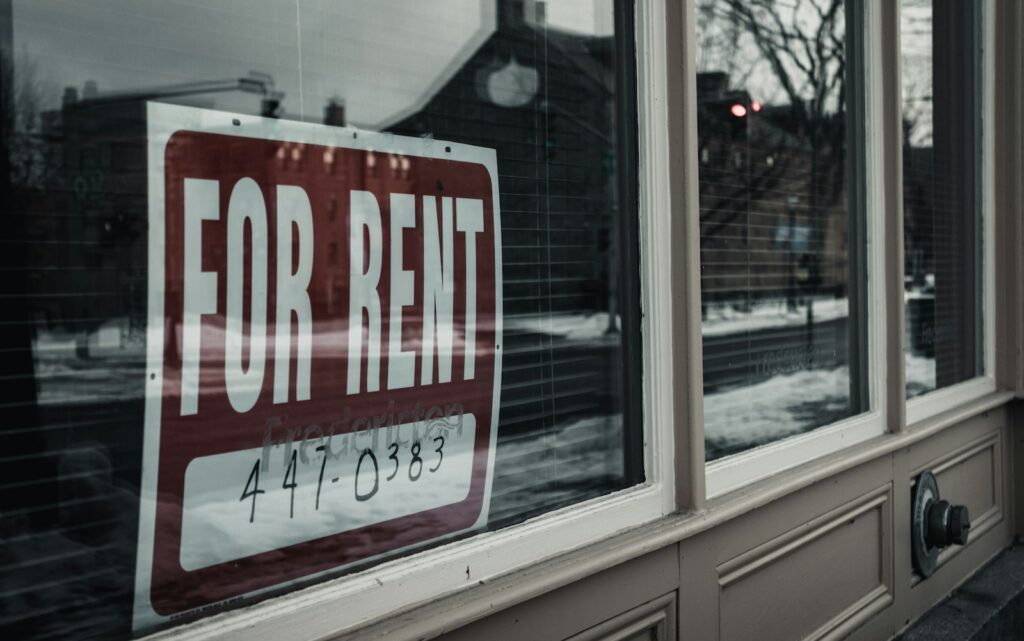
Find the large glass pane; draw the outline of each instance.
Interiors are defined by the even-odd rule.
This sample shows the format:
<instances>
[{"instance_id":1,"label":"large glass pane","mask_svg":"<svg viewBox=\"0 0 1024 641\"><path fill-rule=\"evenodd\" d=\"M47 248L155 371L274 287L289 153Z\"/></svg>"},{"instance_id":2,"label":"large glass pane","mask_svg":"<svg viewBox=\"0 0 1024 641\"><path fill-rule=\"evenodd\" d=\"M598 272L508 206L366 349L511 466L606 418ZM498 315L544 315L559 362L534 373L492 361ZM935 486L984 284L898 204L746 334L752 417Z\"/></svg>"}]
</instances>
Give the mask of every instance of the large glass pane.
<instances>
[{"instance_id":1,"label":"large glass pane","mask_svg":"<svg viewBox=\"0 0 1024 641\"><path fill-rule=\"evenodd\" d=\"M840 0L777 1L701 0L697 3L698 124L706 456L711 460L821 427L863 411L867 405L864 381L865 314L864 297L865 270L858 257L864 246L863 217L858 202L859 165L855 162L863 120L855 115L862 93L855 88L859 9Z\"/></svg>"},{"instance_id":2,"label":"large glass pane","mask_svg":"<svg viewBox=\"0 0 1024 641\"><path fill-rule=\"evenodd\" d=\"M980 163L980 20L981 2L949 0L902 0L901 9L904 237L905 241L906 356L907 396L912 397L983 374L981 306L982 296L982 265L979 181Z\"/></svg>"},{"instance_id":3,"label":"large glass pane","mask_svg":"<svg viewBox=\"0 0 1024 641\"><path fill-rule=\"evenodd\" d=\"M635 107L632 3L447 0L443 2L82 0L2 0L0 171L3 225L0 251L0 637L23 639L119 639L438 544L509 524L644 482L639 376Z\"/></svg>"}]
</instances>

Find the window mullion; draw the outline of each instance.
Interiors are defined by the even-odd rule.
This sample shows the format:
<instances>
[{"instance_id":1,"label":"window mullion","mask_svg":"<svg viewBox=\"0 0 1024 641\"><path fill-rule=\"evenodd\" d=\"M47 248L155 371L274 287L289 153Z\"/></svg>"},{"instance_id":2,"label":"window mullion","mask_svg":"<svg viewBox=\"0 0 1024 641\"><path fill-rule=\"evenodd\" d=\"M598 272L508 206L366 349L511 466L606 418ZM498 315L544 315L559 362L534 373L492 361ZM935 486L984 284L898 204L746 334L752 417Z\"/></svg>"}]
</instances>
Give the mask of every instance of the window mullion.
<instances>
[{"instance_id":1,"label":"window mullion","mask_svg":"<svg viewBox=\"0 0 1024 641\"><path fill-rule=\"evenodd\" d=\"M881 2L879 8L881 46L876 50L880 58L878 67L881 71L881 140L884 220L880 230L881 237L874 240L884 247L884 269L882 274L884 289L885 328L884 335L884 363L887 376L883 399L887 431L896 433L906 430L905 370L904 355L905 346L904 273L904 247L901 98L900 29L900 8L898 2Z\"/></svg>"},{"instance_id":2,"label":"window mullion","mask_svg":"<svg viewBox=\"0 0 1024 641\"><path fill-rule=\"evenodd\" d=\"M680 510L701 510L706 502L705 470L705 444L703 402L703 370L701 322L700 246L696 63L696 42L695 0L680 3L666 2L673 14L668 19L668 58L669 167L674 179L670 181L671 207L669 211L671 254L672 303L675 391L674 407L676 448L676 483L677 505Z\"/></svg>"}]
</instances>

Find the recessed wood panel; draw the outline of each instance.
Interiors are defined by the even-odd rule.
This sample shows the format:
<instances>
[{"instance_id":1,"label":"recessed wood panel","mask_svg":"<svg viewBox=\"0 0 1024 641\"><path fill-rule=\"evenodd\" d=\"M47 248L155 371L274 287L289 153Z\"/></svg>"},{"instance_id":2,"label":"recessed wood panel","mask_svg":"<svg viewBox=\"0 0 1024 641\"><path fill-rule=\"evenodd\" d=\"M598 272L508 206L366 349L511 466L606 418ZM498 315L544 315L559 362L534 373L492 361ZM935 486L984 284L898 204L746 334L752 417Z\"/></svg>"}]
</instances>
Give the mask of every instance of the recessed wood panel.
<instances>
[{"instance_id":1,"label":"recessed wood panel","mask_svg":"<svg viewBox=\"0 0 1024 641\"><path fill-rule=\"evenodd\" d=\"M676 638L676 594L672 593L661 597L572 637L566 641L667 641Z\"/></svg>"},{"instance_id":2,"label":"recessed wood panel","mask_svg":"<svg viewBox=\"0 0 1024 641\"><path fill-rule=\"evenodd\" d=\"M981 528L992 525L988 522L999 515L1001 500L999 489L1001 485L997 472L999 465L999 434L997 433L959 452L955 456L933 469L938 481L942 498L956 504L967 505L972 521L973 528L972 535L979 535Z\"/></svg>"},{"instance_id":3,"label":"recessed wood panel","mask_svg":"<svg viewBox=\"0 0 1024 641\"><path fill-rule=\"evenodd\" d=\"M720 596L719 623L721 641L759 641L805 639L819 639L850 629L859 621L881 610L891 602L891 485L887 485L812 521L802 525L718 567Z\"/></svg>"}]
</instances>

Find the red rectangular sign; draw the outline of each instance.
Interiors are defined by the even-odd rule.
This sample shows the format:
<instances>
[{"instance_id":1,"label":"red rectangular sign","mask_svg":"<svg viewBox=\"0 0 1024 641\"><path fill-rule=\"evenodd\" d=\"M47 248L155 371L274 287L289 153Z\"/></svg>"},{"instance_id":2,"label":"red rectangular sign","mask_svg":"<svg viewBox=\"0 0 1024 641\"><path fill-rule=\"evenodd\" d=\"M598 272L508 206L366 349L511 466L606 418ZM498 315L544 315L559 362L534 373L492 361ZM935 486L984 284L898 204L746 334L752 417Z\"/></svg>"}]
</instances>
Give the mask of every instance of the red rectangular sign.
<instances>
[{"instance_id":1,"label":"red rectangular sign","mask_svg":"<svg viewBox=\"0 0 1024 641\"><path fill-rule=\"evenodd\" d=\"M494 150L442 142L158 104L149 105L150 274L146 425L135 627L409 548L485 525L491 484L500 380L501 292L500 222Z\"/></svg>"}]
</instances>

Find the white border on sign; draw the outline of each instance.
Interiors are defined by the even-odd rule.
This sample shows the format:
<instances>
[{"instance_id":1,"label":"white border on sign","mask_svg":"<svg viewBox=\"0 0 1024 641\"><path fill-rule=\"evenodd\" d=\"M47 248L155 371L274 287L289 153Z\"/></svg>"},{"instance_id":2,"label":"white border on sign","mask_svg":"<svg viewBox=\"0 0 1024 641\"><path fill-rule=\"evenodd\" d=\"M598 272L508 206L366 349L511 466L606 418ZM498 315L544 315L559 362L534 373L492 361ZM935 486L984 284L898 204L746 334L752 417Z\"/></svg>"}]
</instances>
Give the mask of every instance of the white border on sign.
<instances>
[{"instance_id":1,"label":"white border on sign","mask_svg":"<svg viewBox=\"0 0 1024 641\"><path fill-rule=\"evenodd\" d=\"M164 316L165 214L165 176L164 159L167 142L174 133L184 130L249 138L372 151L480 164L486 168L491 178L495 254L495 345L491 427L484 492L480 515L473 526L424 542L288 581L240 596L256 596L337 572L342 568L362 565L478 529L486 525L489 514L497 438L502 366L503 311L500 209L496 152L492 149L438 140L367 131L351 127L337 127L153 102L147 104L147 184L149 209L148 258L148 294L144 430L134 605L132 627L137 632L173 619L154 612L150 599L154 545L163 383L163 358L166 323Z\"/></svg>"}]
</instances>

